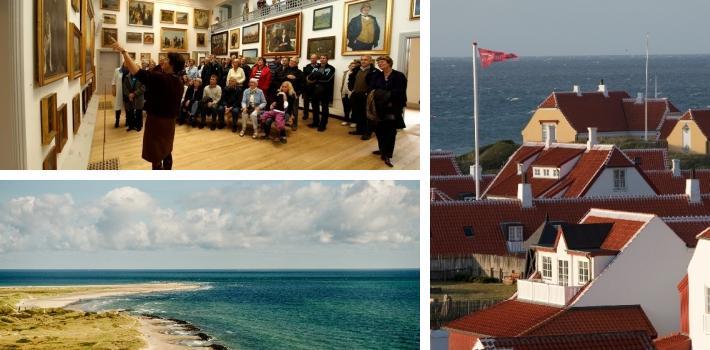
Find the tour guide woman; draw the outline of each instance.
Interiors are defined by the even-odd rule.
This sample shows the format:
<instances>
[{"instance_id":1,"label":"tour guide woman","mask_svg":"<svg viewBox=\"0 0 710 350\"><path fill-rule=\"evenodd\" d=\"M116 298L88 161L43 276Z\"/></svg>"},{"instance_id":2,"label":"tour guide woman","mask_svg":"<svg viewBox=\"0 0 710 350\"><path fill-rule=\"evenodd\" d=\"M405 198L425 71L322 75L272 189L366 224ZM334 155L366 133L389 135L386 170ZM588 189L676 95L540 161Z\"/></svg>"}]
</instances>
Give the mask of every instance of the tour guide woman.
<instances>
[{"instance_id":1,"label":"tour guide woman","mask_svg":"<svg viewBox=\"0 0 710 350\"><path fill-rule=\"evenodd\" d=\"M168 60L161 60L160 65L151 70L142 70L128 55L127 51L114 41L112 48L122 54L128 71L140 81L146 88L146 102L144 108L148 114L144 129L142 158L152 163L152 170L170 170L172 166L172 152L175 133L175 121L179 114L181 98L183 93L183 86L179 74L184 68L185 61L178 53L168 53Z\"/></svg>"}]
</instances>

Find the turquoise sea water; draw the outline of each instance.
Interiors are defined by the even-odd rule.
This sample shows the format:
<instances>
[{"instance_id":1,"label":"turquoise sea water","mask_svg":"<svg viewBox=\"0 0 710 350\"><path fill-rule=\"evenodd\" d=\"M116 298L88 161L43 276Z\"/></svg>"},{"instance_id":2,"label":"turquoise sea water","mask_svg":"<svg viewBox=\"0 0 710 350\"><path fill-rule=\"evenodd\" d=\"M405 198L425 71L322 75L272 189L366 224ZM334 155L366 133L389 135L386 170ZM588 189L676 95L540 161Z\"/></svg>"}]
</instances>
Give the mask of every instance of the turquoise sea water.
<instances>
[{"instance_id":1,"label":"turquoise sea water","mask_svg":"<svg viewBox=\"0 0 710 350\"><path fill-rule=\"evenodd\" d=\"M188 321L213 337L219 343L237 349L419 349L419 270L376 270L276 271L190 271L54 270L0 270L0 285L66 285L165 282L181 282L200 283L204 287L194 291L116 297L82 303L81 307L88 310L129 309L137 313L151 314Z\"/></svg>"}]
</instances>

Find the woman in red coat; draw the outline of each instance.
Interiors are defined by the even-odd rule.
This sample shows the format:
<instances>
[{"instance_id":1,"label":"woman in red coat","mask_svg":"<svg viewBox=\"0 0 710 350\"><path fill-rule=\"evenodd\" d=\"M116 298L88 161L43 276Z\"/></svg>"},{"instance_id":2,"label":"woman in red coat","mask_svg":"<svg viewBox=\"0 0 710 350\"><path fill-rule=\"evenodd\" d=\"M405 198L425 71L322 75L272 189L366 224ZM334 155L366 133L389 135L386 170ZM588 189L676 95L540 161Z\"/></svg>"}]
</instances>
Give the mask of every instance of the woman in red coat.
<instances>
[{"instance_id":1,"label":"woman in red coat","mask_svg":"<svg viewBox=\"0 0 710 350\"><path fill-rule=\"evenodd\" d=\"M250 79L258 79L258 88L265 92L269 89L271 81L271 73L269 68L266 64L265 60L262 56L257 59L256 65L252 69Z\"/></svg>"}]
</instances>

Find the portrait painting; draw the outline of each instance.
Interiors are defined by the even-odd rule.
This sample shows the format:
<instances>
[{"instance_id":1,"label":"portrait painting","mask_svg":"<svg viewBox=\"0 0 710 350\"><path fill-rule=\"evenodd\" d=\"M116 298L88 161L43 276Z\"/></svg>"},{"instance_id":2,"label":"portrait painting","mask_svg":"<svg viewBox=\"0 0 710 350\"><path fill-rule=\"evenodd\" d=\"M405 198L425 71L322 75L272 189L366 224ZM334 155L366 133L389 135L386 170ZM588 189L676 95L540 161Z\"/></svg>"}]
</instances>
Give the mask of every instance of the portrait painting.
<instances>
[{"instance_id":1,"label":"portrait painting","mask_svg":"<svg viewBox=\"0 0 710 350\"><path fill-rule=\"evenodd\" d=\"M143 33L137 32L127 32L126 35L126 42L129 43L142 43Z\"/></svg>"},{"instance_id":2,"label":"portrait painting","mask_svg":"<svg viewBox=\"0 0 710 350\"><path fill-rule=\"evenodd\" d=\"M104 10L116 11L120 11L120 0L101 0L101 9Z\"/></svg>"},{"instance_id":3,"label":"portrait painting","mask_svg":"<svg viewBox=\"0 0 710 350\"><path fill-rule=\"evenodd\" d=\"M36 74L39 87L61 79L68 76L69 68L69 40L68 2L66 0L35 0L36 16L36 49L37 59Z\"/></svg>"},{"instance_id":4,"label":"portrait painting","mask_svg":"<svg viewBox=\"0 0 710 350\"><path fill-rule=\"evenodd\" d=\"M102 32L101 37L102 47L111 47L114 41L118 41L118 29L112 28L102 28Z\"/></svg>"},{"instance_id":5,"label":"portrait painting","mask_svg":"<svg viewBox=\"0 0 710 350\"><path fill-rule=\"evenodd\" d=\"M109 24L113 25L117 24L116 14L111 14L105 13L101 16L103 16L103 20L104 24Z\"/></svg>"},{"instance_id":6,"label":"portrait painting","mask_svg":"<svg viewBox=\"0 0 710 350\"><path fill-rule=\"evenodd\" d=\"M206 37L205 39L206 34L204 33L196 33L196 46L201 47L205 47L206 45Z\"/></svg>"},{"instance_id":7,"label":"portrait painting","mask_svg":"<svg viewBox=\"0 0 710 350\"><path fill-rule=\"evenodd\" d=\"M263 22L263 29L261 47L263 56L281 56L285 55L292 56L300 56L301 20L301 13L300 13Z\"/></svg>"},{"instance_id":8,"label":"portrait painting","mask_svg":"<svg viewBox=\"0 0 710 350\"><path fill-rule=\"evenodd\" d=\"M230 30L229 33L229 48L232 49L238 49L240 44L240 28L235 28L237 29Z\"/></svg>"},{"instance_id":9,"label":"portrait painting","mask_svg":"<svg viewBox=\"0 0 710 350\"><path fill-rule=\"evenodd\" d=\"M194 10L193 16L194 22L194 28L201 29L207 29L209 26L209 16L210 12L209 10L195 9Z\"/></svg>"},{"instance_id":10,"label":"portrait painting","mask_svg":"<svg viewBox=\"0 0 710 350\"><path fill-rule=\"evenodd\" d=\"M75 12L79 12L80 10L80 0L71 0L71 5L73 9Z\"/></svg>"},{"instance_id":11,"label":"portrait painting","mask_svg":"<svg viewBox=\"0 0 710 350\"><path fill-rule=\"evenodd\" d=\"M315 9L313 13L313 30L320 30L332 28L332 24L333 6L329 6L323 8Z\"/></svg>"},{"instance_id":12,"label":"portrait painting","mask_svg":"<svg viewBox=\"0 0 710 350\"><path fill-rule=\"evenodd\" d=\"M189 24L188 19L188 13L186 12L176 12L175 22L176 24L187 25Z\"/></svg>"},{"instance_id":13,"label":"portrait painting","mask_svg":"<svg viewBox=\"0 0 710 350\"><path fill-rule=\"evenodd\" d=\"M57 114L57 141L56 143L57 153L61 153L64 147L68 140L68 123L67 104L65 103L58 107Z\"/></svg>"},{"instance_id":14,"label":"portrait painting","mask_svg":"<svg viewBox=\"0 0 710 350\"><path fill-rule=\"evenodd\" d=\"M246 60L248 64L255 64L258 57L258 49L244 49L246 50L242 50L242 55Z\"/></svg>"},{"instance_id":15,"label":"portrait painting","mask_svg":"<svg viewBox=\"0 0 710 350\"><path fill-rule=\"evenodd\" d=\"M187 29L171 28L161 28L160 44L161 50L168 52L177 51L187 51L188 46L187 39Z\"/></svg>"},{"instance_id":16,"label":"portrait painting","mask_svg":"<svg viewBox=\"0 0 710 350\"><path fill-rule=\"evenodd\" d=\"M319 56L324 55L330 59L335 59L335 36L330 36L328 37L314 38L308 39L307 51L308 55L315 54Z\"/></svg>"},{"instance_id":17,"label":"portrait painting","mask_svg":"<svg viewBox=\"0 0 710 350\"><path fill-rule=\"evenodd\" d=\"M175 12L170 10L165 10L161 9L160 12L161 23L168 23L173 24L174 20Z\"/></svg>"},{"instance_id":18,"label":"portrait painting","mask_svg":"<svg viewBox=\"0 0 710 350\"><path fill-rule=\"evenodd\" d=\"M72 106L73 132L75 135L78 131L81 123L80 94L76 94L72 100Z\"/></svg>"},{"instance_id":19,"label":"portrait painting","mask_svg":"<svg viewBox=\"0 0 710 350\"><path fill-rule=\"evenodd\" d=\"M228 39L228 32L224 32L220 33L214 34L211 37L211 54L218 55L227 55Z\"/></svg>"},{"instance_id":20,"label":"portrait painting","mask_svg":"<svg viewBox=\"0 0 710 350\"><path fill-rule=\"evenodd\" d=\"M80 30L76 25L72 25L73 29L72 31L73 33L71 43L71 56L70 63L71 71L70 75L71 79L75 79L81 76L81 64L82 60L81 55L81 43L82 39Z\"/></svg>"},{"instance_id":21,"label":"portrait painting","mask_svg":"<svg viewBox=\"0 0 710 350\"><path fill-rule=\"evenodd\" d=\"M146 32L144 33L143 34L143 43L152 45L154 42L154 34L151 32Z\"/></svg>"},{"instance_id":22,"label":"portrait painting","mask_svg":"<svg viewBox=\"0 0 710 350\"><path fill-rule=\"evenodd\" d=\"M56 170L58 169L57 162L57 153L56 146L53 146L50 150L47 155L43 161L43 170Z\"/></svg>"},{"instance_id":23,"label":"portrait painting","mask_svg":"<svg viewBox=\"0 0 710 350\"><path fill-rule=\"evenodd\" d=\"M151 2L135 0L128 0L128 25L137 26L144 26L151 27L153 26L154 4Z\"/></svg>"},{"instance_id":24,"label":"portrait painting","mask_svg":"<svg viewBox=\"0 0 710 350\"><path fill-rule=\"evenodd\" d=\"M151 59L151 53L142 53L141 52L140 57L141 62L149 62Z\"/></svg>"},{"instance_id":25,"label":"portrait painting","mask_svg":"<svg viewBox=\"0 0 710 350\"><path fill-rule=\"evenodd\" d=\"M259 22L255 24L243 27L242 30L242 44L246 44L255 43L259 42L260 26Z\"/></svg>"},{"instance_id":26,"label":"portrait painting","mask_svg":"<svg viewBox=\"0 0 710 350\"><path fill-rule=\"evenodd\" d=\"M229 57L232 58L233 56L237 56L238 58L239 54L239 51L230 51L229 53Z\"/></svg>"},{"instance_id":27,"label":"portrait painting","mask_svg":"<svg viewBox=\"0 0 710 350\"><path fill-rule=\"evenodd\" d=\"M57 119L56 115L57 109L57 93L52 93L42 98L40 102L41 107L40 111L41 119L42 145L49 145L55 136L57 131Z\"/></svg>"},{"instance_id":28,"label":"portrait painting","mask_svg":"<svg viewBox=\"0 0 710 350\"><path fill-rule=\"evenodd\" d=\"M420 17L420 0L409 0L411 1L410 8L410 19L419 19Z\"/></svg>"},{"instance_id":29,"label":"portrait painting","mask_svg":"<svg viewBox=\"0 0 710 350\"><path fill-rule=\"evenodd\" d=\"M345 3L344 12L342 50L341 55L384 55L389 54L392 22L392 0L352 0Z\"/></svg>"}]
</instances>

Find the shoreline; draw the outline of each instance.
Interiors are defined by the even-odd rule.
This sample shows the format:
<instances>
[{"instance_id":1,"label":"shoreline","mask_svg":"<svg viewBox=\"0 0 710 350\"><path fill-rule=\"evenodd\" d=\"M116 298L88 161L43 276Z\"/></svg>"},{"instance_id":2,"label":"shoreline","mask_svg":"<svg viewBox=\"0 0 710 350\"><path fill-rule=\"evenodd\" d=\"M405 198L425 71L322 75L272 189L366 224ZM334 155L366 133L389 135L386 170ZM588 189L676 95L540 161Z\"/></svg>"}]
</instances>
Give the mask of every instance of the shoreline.
<instances>
[{"instance_id":1,"label":"shoreline","mask_svg":"<svg viewBox=\"0 0 710 350\"><path fill-rule=\"evenodd\" d=\"M69 310L87 312L77 306L86 301L119 296L143 294L186 291L193 291L202 288L202 284L176 283L148 283L112 285L73 285L51 286L6 286L0 287L0 291L14 290L29 291L36 289L56 289L59 293L63 289L68 289L67 293L43 297L21 299L15 306L18 310L38 308L61 308ZM213 338L197 327L186 321L148 314L135 314L127 310L104 310L99 312L117 311L136 320L137 329L145 343L143 349L152 350L181 350L185 349L206 350L225 350L229 347L213 342Z\"/></svg>"}]
</instances>

